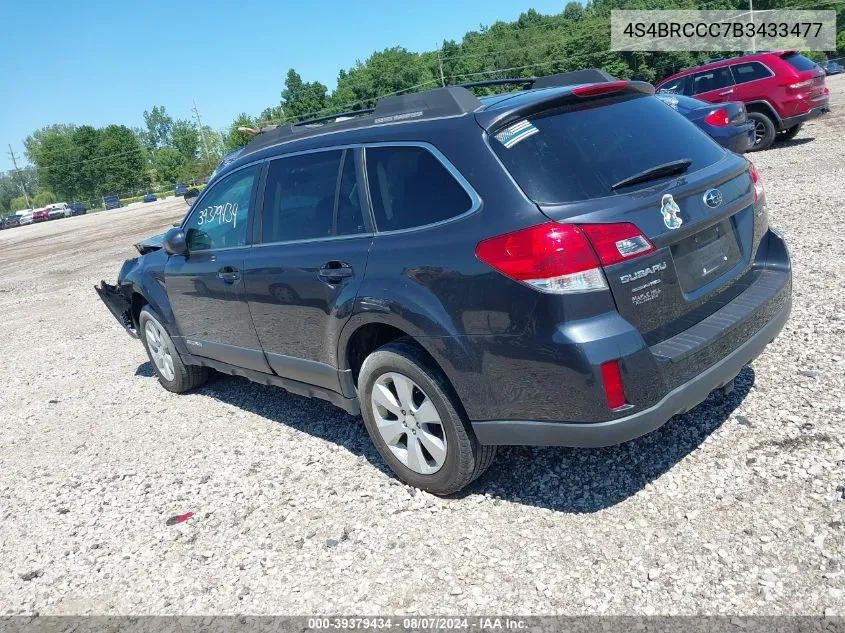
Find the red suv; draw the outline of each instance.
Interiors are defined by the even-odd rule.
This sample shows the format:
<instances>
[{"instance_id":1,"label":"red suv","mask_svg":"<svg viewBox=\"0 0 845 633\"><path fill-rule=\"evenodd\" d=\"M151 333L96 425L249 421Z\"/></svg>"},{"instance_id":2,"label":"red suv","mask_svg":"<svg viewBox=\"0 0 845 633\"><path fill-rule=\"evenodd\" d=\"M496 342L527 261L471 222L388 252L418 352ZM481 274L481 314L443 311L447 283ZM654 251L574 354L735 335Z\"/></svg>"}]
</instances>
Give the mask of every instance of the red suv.
<instances>
[{"instance_id":1,"label":"red suv","mask_svg":"<svg viewBox=\"0 0 845 633\"><path fill-rule=\"evenodd\" d=\"M683 94L713 103L728 101L741 101L745 103L749 118L755 125L755 141L749 151L765 150L776 140L787 140L795 136L803 122L828 111L829 91L825 86L825 73L816 63L794 51L781 51L756 54L716 61L670 76L657 84L657 91Z\"/></svg>"}]
</instances>

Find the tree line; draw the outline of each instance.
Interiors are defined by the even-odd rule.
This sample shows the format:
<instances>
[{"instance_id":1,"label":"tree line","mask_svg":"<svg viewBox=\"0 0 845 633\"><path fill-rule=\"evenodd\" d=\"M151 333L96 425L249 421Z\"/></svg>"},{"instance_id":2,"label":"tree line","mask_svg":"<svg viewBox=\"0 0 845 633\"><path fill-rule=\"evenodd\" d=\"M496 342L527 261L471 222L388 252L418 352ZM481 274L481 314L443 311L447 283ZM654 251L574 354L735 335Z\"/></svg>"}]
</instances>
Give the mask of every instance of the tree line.
<instances>
[{"instance_id":1,"label":"tree line","mask_svg":"<svg viewBox=\"0 0 845 633\"><path fill-rule=\"evenodd\" d=\"M104 195L137 192L209 175L224 154L243 145L251 139L237 128L292 123L315 117L369 107L381 96L454 84L505 77L538 76L597 66L620 78L653 82L707 59L708 53L610 52L610 8L641 9L746 9L748 0L592 0L583 5L571 0L559 14L543 15L531 8L512 22L501 21L468 32L459 40L445 40L438 50L415 53L398 46L379 51L339 73L334 91L318 81L307 81L294 69L288 70L279 102L256 114L240 113L222 133L185 119L173 120L161 105L144 112L145 128L111 125L98 129L84 125L52 125L33 132L25 141L26 154L33 168L0 177L0 211L22 206L22 199L8 197L16 190L20 195L20 176L39 194L69 200L93 200ZM845 0L817 0L837 12L837 55L845 56ZM755 10L804 6L807 0L755 0ZM497 88L480 88L478 94L494 93ZM819 60L825 54L807 54Z\"/></svg>"}]
</instances>

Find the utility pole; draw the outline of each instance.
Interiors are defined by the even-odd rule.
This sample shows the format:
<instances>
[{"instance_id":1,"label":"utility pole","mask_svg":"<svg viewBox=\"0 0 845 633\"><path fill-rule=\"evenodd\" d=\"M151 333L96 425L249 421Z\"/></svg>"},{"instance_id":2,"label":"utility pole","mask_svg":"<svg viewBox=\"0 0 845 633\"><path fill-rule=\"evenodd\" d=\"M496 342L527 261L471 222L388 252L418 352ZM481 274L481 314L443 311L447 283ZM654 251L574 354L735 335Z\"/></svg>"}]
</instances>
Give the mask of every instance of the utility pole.
<instances>
[{"instance_id":1,"label":"utility pole","mask_svg":"<svg viewBox=\"0 0 845 633\"><path fill-rule=\"evenodd\" d=\"M442 56L442 46L438 48L438 56L439 70L441 82L442 87L445 87L445 80L443 71Z\"/></svg>"},{"instance_id":2,"label":"utility pole","mask_svg":"<svg viewBox=\"0 0 845 633\"><path fill-rule=\"evenodd\" d=\"M209 154L204 129L202 125L200 114L194 99L193 104L193 111L196 117L198 124L202 140L206 163L209 159Z\"/></svg>"},{"instance_id":3,"label":"utility pole","mask_svg":"<svg viewBox=\"0 0 845 633\"><path fill-rule=\"evenodd\" d=\"M20 182L28 208L32 208L32 207L26 187L25 181L17 165L16 161L16 157L12 149L11 144L9 144L9 154L11 158L16 172L19 178Z\"/></svg>"},{"instance_id":4,"label":"utility pole","mask_svg":"<svg viewBox=\"0 0 845 633\"><path fill-rule=\"evenodd\" d=\"M750 20L753 27L754 21L753 0L749 0L749 6ZM756 28L752 32L752 53L756 53Z\"/></svg>"}]
</instances>

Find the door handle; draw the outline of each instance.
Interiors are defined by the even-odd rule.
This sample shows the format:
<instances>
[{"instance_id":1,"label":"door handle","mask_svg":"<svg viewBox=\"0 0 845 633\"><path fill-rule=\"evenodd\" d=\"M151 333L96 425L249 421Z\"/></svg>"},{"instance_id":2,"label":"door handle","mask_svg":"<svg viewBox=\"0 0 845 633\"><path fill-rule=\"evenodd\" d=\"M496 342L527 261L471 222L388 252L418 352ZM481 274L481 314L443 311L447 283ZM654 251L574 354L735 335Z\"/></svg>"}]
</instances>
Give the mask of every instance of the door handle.
<instances>
[{"instance_id":1,"label":"door handle","mask_svg":"<svg viewBox=\"0 0 845 633\"><path fill-rule=\"evenodd\" d=\"M230 266L227 266L220 269L217 274L217 277L225 283L231 284L241 279L241 275L240 271Z\"/></svg>"},{"instance_id":2,"label":"door handle","mask_svg":"<svg viewBox=\"0 0 845 633\"><path fill-rule=\"evenodd\" d=\"M319 269L318 277L328 283L333 284L342 283L340 282L353 276L353 269L349 264L337 261L331 261L322 265Z\"/></svg>"},{"instance_id":3,"label":"door handle","mask_svg":"<svg viewBox=\"0 0 845 633\"><path fill-rule=\"evenodd\" d=\"M734 89L728 89L730 90L723 91L719 93L718 92L719 96L726 96L732 94L734 91Z\"/></svg>"}]
</instances>

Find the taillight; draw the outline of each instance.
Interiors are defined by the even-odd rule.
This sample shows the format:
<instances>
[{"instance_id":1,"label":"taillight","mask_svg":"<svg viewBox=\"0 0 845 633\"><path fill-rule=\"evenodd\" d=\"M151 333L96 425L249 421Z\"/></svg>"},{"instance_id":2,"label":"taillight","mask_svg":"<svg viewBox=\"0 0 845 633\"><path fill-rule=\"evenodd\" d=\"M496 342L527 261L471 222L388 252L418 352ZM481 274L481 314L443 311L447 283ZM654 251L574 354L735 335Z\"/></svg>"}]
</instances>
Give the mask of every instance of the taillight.
<instances>
[{"instance_id":1,"label":"taillight","mask_svg":"<svg viewBox=\"0 0 845 633\"><path fill-rule=\"evenodd\" d=\"M607 289L607 285L598 260L582 230L577 226L550 222L481 241L476 248L476 256L482 261L507 276L547 293L564 294Z\"/></svg>"},{"instance_id":2,"label":"taillight","mask_svg":"<svg viewBox=\"0 0 845 633\"><path fill-rule=\"evenodd\" d=\"M720 108L710 113L705 119L705 122L713 126L726 126L730 125L730 118L727 112L724 108Z\"/></svg>"},{"instance_id":3,"label":"taillight","mask_svg":"<svg viewBox=\"0 0 845 633\"><path fill-rule=\"evenodd\" d=\"M609 409L617 409L625 405L625 398L621 374L617 360L606 362L601 365L601 371L606 398Z\"/></svg>"},{"instance_id":4,"label":"taillight","mask_svg":"<svg viewBox=\"0 0 845 633\"><path fill-rule=\"evenodd\" d=\"M619 91L625 88L629 85L629 81L618 81L614 82L595 84L576 87L572 90L572 94L576 96L582 97L599 95Z\"/></svg>"},{"instance_id":5,"label":"taillight","mask_svg":"<svg viewBox=\"0 0 845 633\"><path fill-rule=\"evenodd\" d=\"M757 202L759 198L764 194L764 188L761 179L757 171L755 166L751 163L751 177L754 189L754 202Z\"/></svg>"},{"instance_id":6,"label":"taillight","mask_svg":"<svg viewBox=\"0 0 845 633\"><path fill-rule=\"evenodd\" d=\"M813 84L814 80L813 78L807 80L787 85L789 89L799 89L807 87Z\"/></svg>"},{"instance_id":7,"label":"taillight","mask_svg":"<svg viewBox=\"0 0 845 633\"><path fill-rule=\"evenodd\" d=\"M617 223L615 224L596 224L580 225L593 247L603 266L609 266L654 251L655 247L641 232L633 223Z\"/></svg>"}]
</instances>

